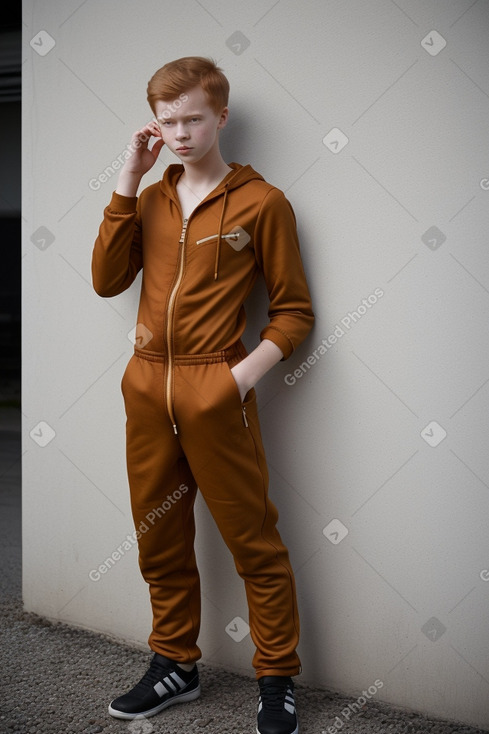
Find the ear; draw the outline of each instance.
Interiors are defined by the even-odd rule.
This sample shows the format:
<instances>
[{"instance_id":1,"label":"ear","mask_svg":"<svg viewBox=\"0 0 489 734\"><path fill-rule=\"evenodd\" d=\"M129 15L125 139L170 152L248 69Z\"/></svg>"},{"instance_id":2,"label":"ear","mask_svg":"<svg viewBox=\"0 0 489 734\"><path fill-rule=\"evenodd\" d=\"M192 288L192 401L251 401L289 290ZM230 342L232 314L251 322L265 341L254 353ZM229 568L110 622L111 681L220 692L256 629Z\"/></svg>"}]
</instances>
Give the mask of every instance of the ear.
<instances>
[{"instance_id":1,"label":"ear","mask_svg":"<svg viewBox=\"0 0 489 734\"><path fill-rule=\"evenodd\" d=\"M220 115L220 117L217 130L218 129L219 130L225 127L228 121L229 117L229 107L224 107Z\"/></svg>"}]
</instances>

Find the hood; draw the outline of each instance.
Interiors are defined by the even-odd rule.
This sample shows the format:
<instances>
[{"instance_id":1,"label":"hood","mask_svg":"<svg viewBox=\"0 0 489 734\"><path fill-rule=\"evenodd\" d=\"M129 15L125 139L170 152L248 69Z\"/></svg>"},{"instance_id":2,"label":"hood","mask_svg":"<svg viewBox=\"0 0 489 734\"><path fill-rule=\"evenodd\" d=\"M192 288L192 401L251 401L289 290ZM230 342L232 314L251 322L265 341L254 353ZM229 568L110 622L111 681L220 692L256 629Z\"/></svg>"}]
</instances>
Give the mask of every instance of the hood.
<instances>
[{"instance_id":1,"label":"hood","mask_svg":"<svg viewBox=\"0 0 489 734\"><path fill-rule=\"evenodd\" d=\"M254 170L249 164L244 166L238 163L232 162L228 164L232 169L220 183L203 201L207 201L222 196L221 214L220 212L216 251L214 280L218 279L220 253L222 241L222 229L228 194L231 190L236 189L250 181L255 180L264 181L263 176ZM176 186L177 182L184 170L183 164L170 164L166 169L160 184L161 191L179 206L178 196L176 190Z\"/></svg>"},{"instance_id":2,"label":"hood","mask_svg":"<svg viewBox=\"0 0 489 734\"><path fill-rule=\"evenodd\" d=\"M259 180L264 181L264 178L249 165L242 165L238 163L232 162L228 164L232 169L211 194L216 195L224 192L225 186L230 190L234 189L252 180ZM163 177L160 183L160 187L163 193L178 202L178 198L176 194L176 186L177 182L184 170L183 164L170 164L165 170Z\"/></svg>"}]
</instances>

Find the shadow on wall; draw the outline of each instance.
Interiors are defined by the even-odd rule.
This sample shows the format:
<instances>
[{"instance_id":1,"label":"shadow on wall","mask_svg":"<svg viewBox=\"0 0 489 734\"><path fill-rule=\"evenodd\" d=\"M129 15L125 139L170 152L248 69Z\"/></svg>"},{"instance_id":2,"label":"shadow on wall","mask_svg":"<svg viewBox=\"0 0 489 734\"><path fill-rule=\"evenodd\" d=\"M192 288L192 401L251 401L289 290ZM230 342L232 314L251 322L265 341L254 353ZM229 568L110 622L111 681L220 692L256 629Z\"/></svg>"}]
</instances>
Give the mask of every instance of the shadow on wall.
<instances>
[{"instance_id":1,"label":"shadow on wall","mask_svg":"<svg viewBox=\"0 0 489 734\"><path fill-rule=\"evenodd\" d=\"M230 101L229 107L230 111L229 119L225 129L222 133L220 140L221 144L221 150L223 157L226 162L242 162L248 159L251 145L249 138L255 126L253 118L249 114L246 106Z\"/></svg>"}]
</instances>

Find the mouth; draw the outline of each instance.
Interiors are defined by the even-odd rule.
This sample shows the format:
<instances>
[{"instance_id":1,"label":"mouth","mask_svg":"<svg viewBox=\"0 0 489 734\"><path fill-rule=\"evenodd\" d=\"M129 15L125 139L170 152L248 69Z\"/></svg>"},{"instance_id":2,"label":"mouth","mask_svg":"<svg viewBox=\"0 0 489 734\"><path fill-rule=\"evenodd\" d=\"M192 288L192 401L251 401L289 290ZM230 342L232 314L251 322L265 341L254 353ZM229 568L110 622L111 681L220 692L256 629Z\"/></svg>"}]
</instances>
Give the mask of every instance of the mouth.
<instances>
[{"instance_id":1,"label":"mouth","mask_svg":"<svg viewBox=\"0 0 489 734\"><path fill-rule=\"evenodd\" d=\"M192 148L185 146L181 146L176 149L176 150L180 152L183 152L187 151L192 150Z\"/></svg>"}]
</instances>

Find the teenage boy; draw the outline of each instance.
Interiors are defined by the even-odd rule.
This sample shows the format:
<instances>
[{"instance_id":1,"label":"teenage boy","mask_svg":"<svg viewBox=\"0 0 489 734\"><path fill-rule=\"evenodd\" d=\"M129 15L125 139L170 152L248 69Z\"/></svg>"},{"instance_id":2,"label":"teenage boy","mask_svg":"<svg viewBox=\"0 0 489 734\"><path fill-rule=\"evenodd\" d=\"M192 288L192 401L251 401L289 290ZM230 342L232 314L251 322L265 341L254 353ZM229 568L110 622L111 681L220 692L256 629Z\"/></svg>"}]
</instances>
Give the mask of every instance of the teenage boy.
<instances>
[{"instance_id":1,"label":"teenage boy","mask_svg":"<svg viewBox=\"0 0 489 734\"><path fill-rule=\"evenodd\" d=\"M294 215L285 195L248 166L223 161L218 138L228 119L228 80L213 61L199 57L186 57L167 64L156 72L148 84L148 101L156 119L134 134L131 149L105 214L93 249L92 270L94 289L103 297L113 297L128 288L142 268L143 274L134 353L123 376L122 387L127 418L127 466L132 510L136 529L152 517L151 529L138 535L140 570L149 587L154 620L149 645L154 654L148 671L132 690L111 702L108 713L123 720L153 715L175 703L193 700L201 694L196 661L202 656L197 643L200 621L200 585L194 550L194 499L199 488L244 581L249 610L250 633L257 649L253 661L260 692L257 730L259 734L298 734L291 676L301 673L297 649L299 626L294 578L287 552L276 527L278 513L268 496L268 475L258 419L254 386L277 361L287 358L310 331L314 318L301 259ZM259 345L248 355L240 339L245 327L244 303L260 271L263 275L270 299L269 322L261 332ZM152 168L164 143L182 163L168 166L162 180L137 193L142 176ZM173 498L167 512L158 511L168 497Z\"/></svg>"}]
</instances>

